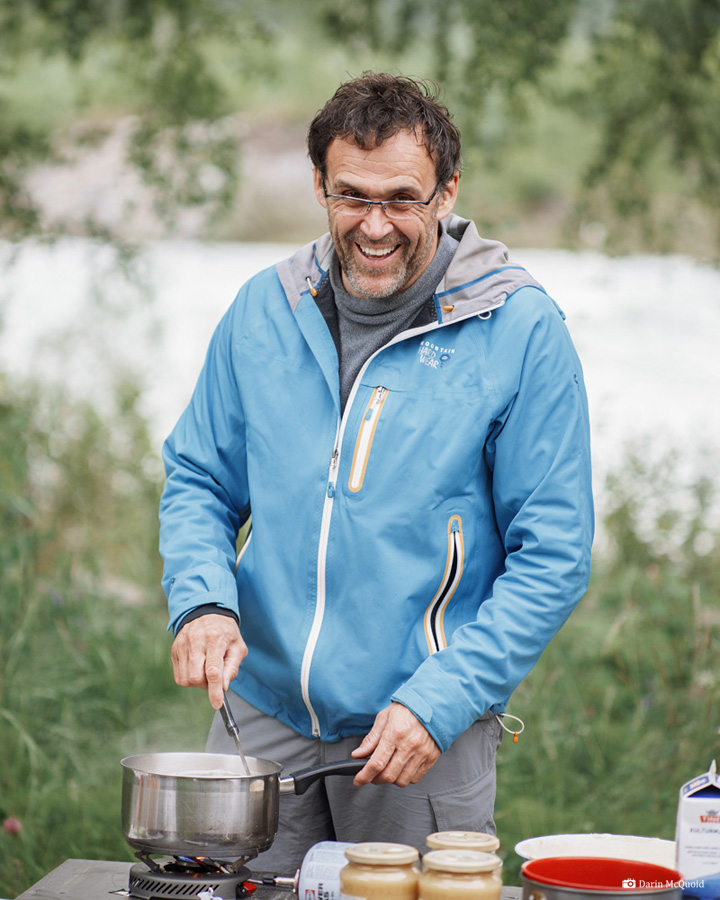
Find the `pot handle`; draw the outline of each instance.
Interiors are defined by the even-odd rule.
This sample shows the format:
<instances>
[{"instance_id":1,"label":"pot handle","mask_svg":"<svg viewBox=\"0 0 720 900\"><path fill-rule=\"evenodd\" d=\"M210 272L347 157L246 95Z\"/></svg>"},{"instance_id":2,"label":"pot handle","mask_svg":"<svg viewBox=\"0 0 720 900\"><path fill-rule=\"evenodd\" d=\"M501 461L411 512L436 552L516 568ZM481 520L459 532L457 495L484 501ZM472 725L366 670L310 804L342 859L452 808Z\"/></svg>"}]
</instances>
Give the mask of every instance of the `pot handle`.
<instances>
[{"instance_id":1,"label":"pot handle","mask_svg":"<svg viewBox=\"0 0 720 900\"><path fill-rule=\"evenodd\" d=\"M291 793L299 795L304 794L313 782L330 775L356 775L365 765L368 759L348 759L306 768L279 779L279 794L287 794Z\"/></svg>"}]
</instances>

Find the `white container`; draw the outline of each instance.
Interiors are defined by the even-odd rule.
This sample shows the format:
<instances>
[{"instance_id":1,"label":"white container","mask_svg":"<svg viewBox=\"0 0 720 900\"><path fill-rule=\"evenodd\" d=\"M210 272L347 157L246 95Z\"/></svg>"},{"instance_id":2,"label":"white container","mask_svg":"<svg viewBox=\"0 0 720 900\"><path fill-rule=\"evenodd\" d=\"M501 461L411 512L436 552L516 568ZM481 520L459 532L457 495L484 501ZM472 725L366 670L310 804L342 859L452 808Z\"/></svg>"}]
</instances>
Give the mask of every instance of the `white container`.
<instances>
[{"instance_id":1,"label":"white container","mask_svg":"<svg viewBox=\"0 0 720 900\"><path fill-rule=\"evenodd\" d=\"M674 868L676 864L676 846L674 841L642 836L601 833L579 833L540 836L526 839L515 845L515 851L522 859L531 860L553 857L598 857L614 859L624 859Z\"/></svg>"},{"instance_id":2,"label":"white container","mask_svg":"<svg viewBox=\"0 0 720 900\"><path fill-rule=\"evenodd\" d=\"M296 883L294 890L300 900L339 900L341 895L340 886L340 872L347 862L345 850L353 844L346 842L323 841L313 845L304 857L300 868L296 876Z\"/></svg>"},{"instance_id":3,"label":"white container","mask_svg":"<svg viewBox=\"0 0 720 900\"><path fill-rule=\"evenodd\" d=\"M716 762L713 761L708 772L683 785L680 790L676 828L677 867L686 881L685 889L689 892L688 881L717 880L720 886L720 777L717 772Z\"/></svg>"}]
</instances>

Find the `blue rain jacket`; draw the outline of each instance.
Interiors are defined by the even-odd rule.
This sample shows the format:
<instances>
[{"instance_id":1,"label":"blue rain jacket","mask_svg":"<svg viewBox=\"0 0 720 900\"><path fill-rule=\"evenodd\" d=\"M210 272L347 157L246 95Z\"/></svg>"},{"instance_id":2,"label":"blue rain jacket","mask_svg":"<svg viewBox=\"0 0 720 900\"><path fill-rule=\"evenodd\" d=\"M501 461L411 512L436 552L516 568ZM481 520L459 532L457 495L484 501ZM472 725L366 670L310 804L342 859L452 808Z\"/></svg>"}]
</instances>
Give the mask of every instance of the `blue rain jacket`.
<instances>
[{"instance_id":1,"label":"blue rain jacket","mask_svg":"<svg viewBox=\"0 0 720 900\"><path fill-rule=\"evenodd\" d=\"M167 480L161 504L161 542L172 629L196 607L212 602L237 612L249 653L231 687L250 703L306 736L331 741L368 732L378 711L394 699L411 709L443 750L488 709L499 713L587 589L593 528L588 415L581 367L559 309L524 269L510 264L503 245L481 239L472 223L450 215L445 227L461 243L435 297L435 315L428 324L401 333L365 363L340 416L337 351L312 292L324 286L331 243L329 235L248 281L216 329L192 399L164 447ZM237 531L252 514L252 533L236 561Z\"/></svg>"}]
</instances>

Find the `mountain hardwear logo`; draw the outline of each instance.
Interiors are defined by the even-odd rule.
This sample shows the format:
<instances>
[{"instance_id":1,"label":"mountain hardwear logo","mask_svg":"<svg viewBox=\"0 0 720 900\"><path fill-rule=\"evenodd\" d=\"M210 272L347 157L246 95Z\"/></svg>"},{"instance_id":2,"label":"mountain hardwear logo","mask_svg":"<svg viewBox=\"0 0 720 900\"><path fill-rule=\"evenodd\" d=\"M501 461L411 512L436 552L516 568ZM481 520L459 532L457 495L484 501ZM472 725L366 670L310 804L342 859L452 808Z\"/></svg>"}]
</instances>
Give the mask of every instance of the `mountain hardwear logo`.
<instances>
[{"instance_id":1,"label":"mountain hardwear logo","mask_svg":"<svg viewBox=\"0 0 720 900\"><path fill-rule=\"evenodd\" d=\"M442 368L450 362L452 356L455 352L455 348L443 347L437 345L430 341L425 340L421 342L418 351L418 358L420 363L424 365L435 369Z\"/></svg>"}]
</instances>

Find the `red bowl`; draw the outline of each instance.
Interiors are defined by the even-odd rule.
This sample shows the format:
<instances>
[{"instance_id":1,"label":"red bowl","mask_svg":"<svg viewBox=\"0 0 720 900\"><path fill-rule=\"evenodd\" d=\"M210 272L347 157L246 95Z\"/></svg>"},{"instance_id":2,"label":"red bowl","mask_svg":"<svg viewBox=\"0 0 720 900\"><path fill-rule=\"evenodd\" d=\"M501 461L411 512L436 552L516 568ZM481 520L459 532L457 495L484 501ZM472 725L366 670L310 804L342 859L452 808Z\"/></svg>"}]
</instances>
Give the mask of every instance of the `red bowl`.
<instances>
[{"instance_id":1,"label":"red bowl","mask_svg":"<svg viewBox=\"0 0 720 900\"><path fill-rule=\"evenodd\" d=\"M682 887L683 876L676 870L654 864L630 860L588 857L556 857L526 861L520 869L524 877L537 883L580 890L638 892Z\"/></svg>"}]
</instances>

